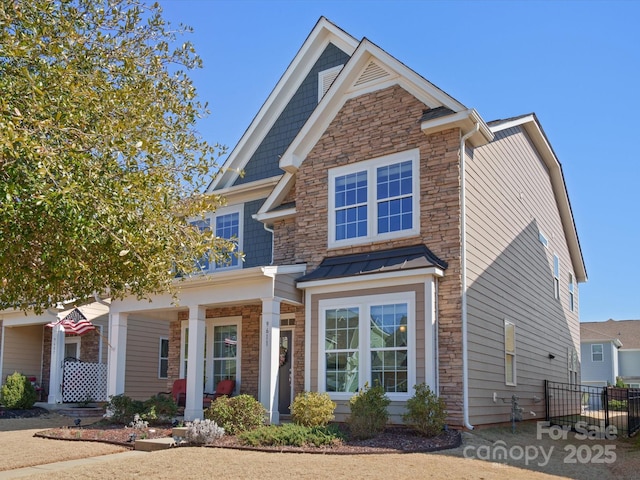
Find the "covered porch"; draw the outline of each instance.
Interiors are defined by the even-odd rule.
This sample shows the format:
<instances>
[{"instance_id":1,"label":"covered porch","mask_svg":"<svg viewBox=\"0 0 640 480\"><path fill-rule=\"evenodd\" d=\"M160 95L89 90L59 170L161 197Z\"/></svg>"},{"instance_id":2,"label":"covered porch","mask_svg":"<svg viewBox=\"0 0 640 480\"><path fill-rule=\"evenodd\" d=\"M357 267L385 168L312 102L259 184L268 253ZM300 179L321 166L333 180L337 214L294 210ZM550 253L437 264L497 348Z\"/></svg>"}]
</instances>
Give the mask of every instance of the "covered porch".
<instances>
[{"instance_id":1,"label":"covered porch","mask_svg":"<svg viewBox=\"0 0 640 480\"><path fill-rule=\"evenodd\" d=\"M154 391L149 388L146 394L147 398L161 391L169 391L175 379L186 378L187 392L184 414L186 421L203 417L203 395L214 391L217 383L225 378L237 381L235 394L246 393L254 396L266 407L269 423L279 423L281 413L288 408L295 387L293 364L296 357L302 359L303 348L295 348L296 340L302 342L305 333L294 329L304 327L301 292L295 287L295 279L305 272L305 265L287 266L272 266L220 272L191 278L181 281L177 298L166 295L155 296L149 301L131 298L112 302L110 317L108 395L126 394L130 396L131 382L127 380L135 372L136 354L128 351L133 345L158 344L158 339L140 330L133 332L130 327L131 321L146 321L148 326L158 322L169 325L165 344L161 340L156 361L158 366L157 380L165 387Z\"/></svg>"}]
</instances>

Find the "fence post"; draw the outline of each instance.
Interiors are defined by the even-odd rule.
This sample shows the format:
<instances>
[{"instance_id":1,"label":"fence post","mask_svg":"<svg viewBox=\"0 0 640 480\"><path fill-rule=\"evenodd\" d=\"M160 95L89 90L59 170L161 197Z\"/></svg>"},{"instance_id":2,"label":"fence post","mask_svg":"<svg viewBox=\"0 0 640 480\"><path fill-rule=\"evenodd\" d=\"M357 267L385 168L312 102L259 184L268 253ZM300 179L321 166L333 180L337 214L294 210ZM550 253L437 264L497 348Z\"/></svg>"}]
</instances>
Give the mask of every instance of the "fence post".
<instances>
[{"instance_id":1,"label":"fence post","mask_svg":"<svg viewBox=\"0 0 640 480\"><path fill-rule=\"evenodd\" d=\"M608 390L608 386L604 386L603 389L603 396L602 394L604 412L605 414L605 427L606 429L609 425L609 409Z\"/></svg>"},{"instance_id":2,"label":"fence post","mask_svg":"<svg viewBox=\"0 0 640 480\"><path fill-rule=\"evenodd\" d=\"M546 378L544 381L545 387L545 412L546 416L545 420L550 422L550 405L549 386L549 382Z\"/></svg>"}]
</instances>

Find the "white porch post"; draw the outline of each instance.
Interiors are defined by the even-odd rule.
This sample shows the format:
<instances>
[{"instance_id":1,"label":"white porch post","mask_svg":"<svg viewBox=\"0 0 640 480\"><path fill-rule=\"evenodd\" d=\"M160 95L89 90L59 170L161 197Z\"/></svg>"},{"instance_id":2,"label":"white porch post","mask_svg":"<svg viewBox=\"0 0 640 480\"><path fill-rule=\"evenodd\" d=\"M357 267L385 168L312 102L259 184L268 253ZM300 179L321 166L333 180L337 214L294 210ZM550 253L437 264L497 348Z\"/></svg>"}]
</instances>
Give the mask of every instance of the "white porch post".
<instances>
[{"instance_id":1,"label":"white porch post","mask_svg":"<svg viewBox=\"0 0 640 480\"><path fill-rule=\"evenodd\" d=\"M63 399L62 396L63 366L65 346L65 331L63 325L59 324L52 328L51 359L50 363L49 386L49 391L47 403L52 404L62 403Z\"/></svg>"},{"instance_id":2,"label":"white porch post","mask_svg":"<svg viewBox=\"0 0 640 480\"><path fill-rule=\"evenodd\" d=\"M107 397L123 394L125 390L126 349L127 337L128 314L124 313L111 313L109 321L109 339L108 362L108 376Z\"/></svg>"},{"instance_id":3,"label":"white porch post","mask_svg":"<svg viewBox=\"0 0 640 480\"><path fill-rule=\"evenodd\" d=\"M259 368L260 376L260 386L259 393L260 401L267 410L268 422L272 424L279 424L278 397L279 346L280 326L280 301L273 298L264 298L262 302L260 357L260 364Z\"/></svg>"},{"instance_id":4,"label":"white porch post","mask_svg":"<svg viewBox=\"0 0 640 480\"><path fill-rule=\"evenodd\" d=\"M187 391L184 415L184 419L190 421L203 418L204 370L204 353L206 318L206 311L205 307L199 305L194 307L190 305L189 310L188 329L189 327L188 340L187 385Z\"/></svg>"},{"instance_id":5,"label":"white porch post","mask_svg":"<svg viewBox=\"0 0 640 480\"><path fill-rule=\"evenodd\" d=\"M438 375L438 364L437 323L436 281L435 277L430 276L425 283L425 323L424 327L425 331L425 383L437 394L439 394Z\"/></svg>"}]
</instances>

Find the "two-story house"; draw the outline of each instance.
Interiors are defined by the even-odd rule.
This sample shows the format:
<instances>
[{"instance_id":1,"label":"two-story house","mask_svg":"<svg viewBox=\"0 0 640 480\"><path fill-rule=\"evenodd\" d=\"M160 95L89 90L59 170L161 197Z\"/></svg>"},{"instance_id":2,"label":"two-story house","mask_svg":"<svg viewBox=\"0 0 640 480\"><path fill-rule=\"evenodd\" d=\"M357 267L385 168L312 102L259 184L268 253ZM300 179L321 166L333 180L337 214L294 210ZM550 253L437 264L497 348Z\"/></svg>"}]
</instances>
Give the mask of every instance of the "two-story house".
<instances>
[{"instance_id":1,"label":"two-story house","mask_svg":"<svg viewBox=\"0 0 640 480\"><path fill-rule=\"evenodd\" d=\"M220 378L235 378L238 392L253 394L266 406L271 423L288 414L292 398L301 391L326 391L338 403L337 420L347 418L349 398L364 385L382 384L391 400L391 421L398 423L416 384L424 382L446 400L450 426L463 427L509 421L513 394L528 411L544 414L544 379L577 382L579 282L586 281L586 272L560 164L535 114L488 122L367 39L358 40L321 17L207 191L224 195L228 204L204 220L220 237L235 238L246 259L225 264L205 263L205 274L181 281L178 306L169 295L153 297L150 303L127 299L111 304L109 393L131 392L128 326L132 319L152 319L169 325L167 388L175 378L187 377L186 419L202 417L202 392L211 392Z\"/></svg>"},{"instance_id":2,"label":"two-story house","mask_svg":"<svg viewBox=\"0 0 640 480\"><path fill-rule=\"evenodd\" d=\"M618 321L611 319L604 322L584 322L580 324L581 338L581 370L582 384L599 386L616 385L619 376L624 384L632 388L640 388L640 320L628 320Z\"/></svg>"}]
</instances>

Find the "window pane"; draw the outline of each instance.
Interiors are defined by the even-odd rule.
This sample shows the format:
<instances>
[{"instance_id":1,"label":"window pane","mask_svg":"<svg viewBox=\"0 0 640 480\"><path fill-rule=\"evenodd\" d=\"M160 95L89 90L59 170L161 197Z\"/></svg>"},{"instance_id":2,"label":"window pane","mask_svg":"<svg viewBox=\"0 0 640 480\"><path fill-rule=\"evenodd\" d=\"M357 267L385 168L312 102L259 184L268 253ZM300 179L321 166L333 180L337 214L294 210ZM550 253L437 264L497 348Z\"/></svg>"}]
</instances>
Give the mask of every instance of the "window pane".
<instances>
[{"instance_id":1,"label":"window pane","mask_svg":"<svg viewBox=\"0 0 640 480\"><path fill-rule=\"evenodd\" d=\"M510 323L505 323L505 350L509 352L515 352L515 326Z\"/></svg>"},{"instance_id":2,"label":"window pane","mask_svg":"<svg viewBox=\"0 0 640 480\"><path fill-rule=\"evenodd\" d=\"M207 253L200 258L195 261L196 267L199 270L204 271L208 271L210 266L209 261L209 254ZM202 232L210 230L210 219L201 219L190 223L191 225L197 228Z\"/></svg>"},{"instance_id":3,"label":"window pane","mask_svg":"<svg viewBox=\"0 0 640 480\"><path fill-rule=\"evenodd\" d=\"M408 306L405 302L401 304L375 305L370 308L371 382L373 386L377 383L383 386L386 392L408 392L408 364L407 360L408 354L408 337L407 318Z\"/></svg>"},{"instance_id":4,"label":"window pane","mask_svg":"<svg viewBox=\"0 0 640 480\"><path fill-rule=\"evenodd\" d=\"M514 383L514 356L510 354L506 354L505 357L505 377L506 383Z\"/></svg>"},{"instance_id":5,"label":"window pane","mask_svg":"<svg viewBox=\"0 0 640 480\"><path fill-rule=\"evenodd\" d=\"M377 168L377 189L376 196L378 200L377 221L378 233L385 233L409 229L413 228L412 167L412 161L390 165Z\"/></svg>"},{"instance_id":6,"label":"window pane","mask_svg":"<svg viewBox=\"0 0 640 480\"><path fill-rule=\"evenodd\" d=\"M224 267L237 266L239 261L237 256L232 253L233 251L237 250L237 242L239 235L239 213L236 212L231 214L216 216L216 236L225 239L230 240L234 239L235 248L225 253L229 253L229 258L221 262L216 263L216 267Z\"/></svg>"},{"instance_id":7,"label":"window pane","mask_svg":"<svg viewBox=\"0 0 640 480\"><path fill-rule=\"evenodd\" d=\"M160 368L159 377L162 378L167 378L168 376L168 359L161 359L160 362Z\"/></svg>"},{"instance_id":8,"label":"window pane","mask_svg":"<svg viewBox=\"0 0 640 480\"><path fill-rule=\"evenodd\" d=\"M237 346L238 342L237 329L237 325L222 325L214 327L213 343L213 377L214 387L220 381L224 379L235 379L237 368Z\"/></svg>"},{"instance_id":9,"label":"window pane","mask_svg":"<svg viewBox=\"0 0 640 480\"><path fill-rule=\"evenodd\" d=\"M326 391L331 392L357 392L359 384L358 371L359 371L358 352L338 352L334 353L325 353L326 361Z\"/></svg>"}]
</instances>

